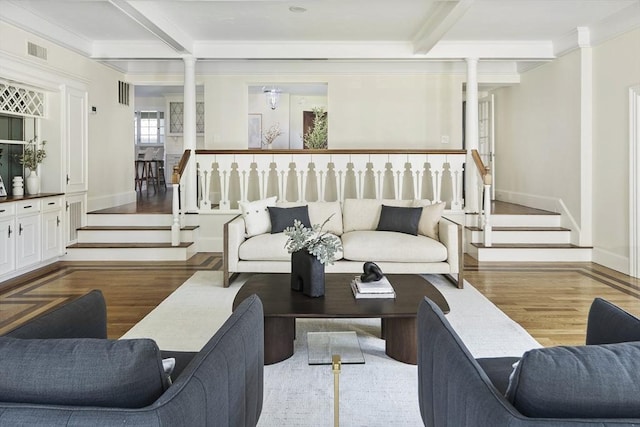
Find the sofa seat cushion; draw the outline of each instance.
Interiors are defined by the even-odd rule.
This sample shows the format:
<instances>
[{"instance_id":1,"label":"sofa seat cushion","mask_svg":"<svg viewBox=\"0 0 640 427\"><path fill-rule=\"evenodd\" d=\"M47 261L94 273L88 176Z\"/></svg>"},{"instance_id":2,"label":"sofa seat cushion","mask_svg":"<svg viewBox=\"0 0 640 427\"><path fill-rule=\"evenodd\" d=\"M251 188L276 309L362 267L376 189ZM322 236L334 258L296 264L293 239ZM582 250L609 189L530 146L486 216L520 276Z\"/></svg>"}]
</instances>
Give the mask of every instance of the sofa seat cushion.
<instances>
[{"instance_id":1,"label":"sofa seat cushion","mask_svg":"<svg viewBox=\"0 0 640 427\"><path fill-rule=\"evenodd\" d=\"M398 262L422 262L426 263L447 261L447 249L442 243L422 235L415 236L402 233L383 231L365 231L349 231L342 235L343 250L345 259L353 261Z\"/></svg>"},{"instance_id":2,"label":"sofa seat cushion","mask_svg":"<svg viewBox=\"0 0 640 427\"><path fill-rule=\"evenodd\" d=\"M277 233L273 234L263 234L252 237L246 240L240 245L239 252L239 256L240 260L249 261L291 261L291 256L285 247L288 237L283 233ZM336 260L342 259L343 253L339 251L336 255Z\"/></svg>"},{"instance_id":3,"label":"sofa seat cushion","mask_svg":"<svg viewBox=\"0 0 640 427\"><path fill-rule=\"evenodd\" d=\"M24 339L0 337L0 402L7 402L59 405L129 408L140 408L152 404L163 394L169 384L163 368L161 354L155 342L149 339L119 340L93 339Z\"/></svg>"}]
</instances>

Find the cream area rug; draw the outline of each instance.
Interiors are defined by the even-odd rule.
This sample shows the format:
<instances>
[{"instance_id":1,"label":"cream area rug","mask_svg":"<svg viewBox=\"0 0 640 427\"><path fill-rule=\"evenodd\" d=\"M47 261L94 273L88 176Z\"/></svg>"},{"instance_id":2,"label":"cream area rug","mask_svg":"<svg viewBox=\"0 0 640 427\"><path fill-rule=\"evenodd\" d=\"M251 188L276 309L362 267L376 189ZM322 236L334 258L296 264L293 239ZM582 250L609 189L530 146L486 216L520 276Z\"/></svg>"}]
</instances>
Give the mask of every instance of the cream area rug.
<instances>
[{"instance_id":1,"label":"cream area rug","mask_svg":"<svg viewBox=\"0 0 640 427\"><path fill-rule=\"evenodd\" d=\"M295 354L285 361L264 367L264 406L258 426L265 427L288 426L333 426L333 374L330 365L308 365L307 332L338 331L355 331L365 358L365 364L343 365L340 376L340 423L342 427L355 426L423 426L419 413L417 381L417 367L392 360L385 353L385 343L380 338L380 319L297 319ZM249 276L243 274L228 288L222 288L222 272L197 272L122 338L149 337L155 339L160 348L168 350L197 351L205 344L231 313L231 305L238 290ZM508 317L467 282L461 291L440 275L423 276L441 291L449 303L451 310L447 317L475 357L519 356L525 351L540 346L524 329Z\"/></svg>"}]
</instances>

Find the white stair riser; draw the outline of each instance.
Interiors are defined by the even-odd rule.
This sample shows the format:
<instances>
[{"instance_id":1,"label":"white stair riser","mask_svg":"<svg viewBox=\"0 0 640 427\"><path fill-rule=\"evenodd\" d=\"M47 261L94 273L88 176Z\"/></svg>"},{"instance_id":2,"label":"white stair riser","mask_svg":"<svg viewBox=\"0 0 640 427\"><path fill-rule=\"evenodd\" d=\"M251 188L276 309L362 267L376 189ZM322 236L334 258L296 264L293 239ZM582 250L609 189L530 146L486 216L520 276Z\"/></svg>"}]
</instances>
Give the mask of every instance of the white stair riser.
<instances>
[{"instance_id":1,"label":"white stair riser","mask_svg":"<svg viewBox=\"0 0 640 427\"><path fill-rule=\"evenodd\" d=\"M88 214L87 217L88 226L171 226L173 223L173 217L169 214ZM185 226L196 225L198 220L197 215L185 215Z\"/></svg>"},{"instance_id":2,"label":"white stair riser","mask_svg":"<svg viewBox=\"0 0 640 427\"><path fill-rule=\"evenodd\" d=\"M489 262L493 261L500 262L590 262L592 258L592 250L589 248L490 248L480 248L472 247L476 250L470 250L469 254L481 262Z\"/></svg>"},{"instance_id":3,"label":"white stair riser","mask_svg":"<svg viewBox=\"0 0 640 427\"><path fill-rule=\"evenodd\" d=\"M492 243L510 243L517 244L521 243L540 244L566 244L570 243L570 231L566 230L560 231L549 231L545 230L537 231L494 231L492 233ZM467 236L467 241L474 243L483 243L483 231L466 230Z\"/></svg>"},{"instance_id":4,"label":"white stair riser","mask_svg":"<svg viewBox=\"0 0 640 427\"><path fill-rule=\"evenodd\" d=\"M195 244L189 247L151 248L67 248L67 254L61 259L65 261L182 261L187 260L196 253Z\"/></svg>"},{"instance_id":5,"label":"white stair riser","mask_svg":"<svg viewBox=\"0 0 640 427\"><path fill-rule=\"evenodd\" d=\"M78 230L78 243L164 243L171 242L171 230ZM195 242L196 234L193 230L180 230L180 242Z\"/></svg>"},{"instance_id":6,"label":"white stair riser","mask_svg":"<svg viewBox=\"0 0 640 427\"><path fill-rule=\"evenodd\" d=\"M561 226L561 215L494 215L490 217L490 222L493 227L557 227Z\"/></svg>"}]
</instances>

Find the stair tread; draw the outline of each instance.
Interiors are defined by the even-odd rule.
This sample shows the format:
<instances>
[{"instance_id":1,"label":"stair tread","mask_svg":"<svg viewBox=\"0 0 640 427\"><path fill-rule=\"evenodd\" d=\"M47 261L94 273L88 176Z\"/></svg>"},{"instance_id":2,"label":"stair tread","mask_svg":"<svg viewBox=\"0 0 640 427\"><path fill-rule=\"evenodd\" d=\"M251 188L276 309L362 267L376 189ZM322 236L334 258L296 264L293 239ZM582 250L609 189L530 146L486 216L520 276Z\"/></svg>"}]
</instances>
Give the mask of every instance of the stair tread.
<instances>
[{"instance_id":1,"label":"stair tread","mask_svg":"<svg viewBox=\"0 0 640 427\"><path fill-rule=\"evenodd\" d=\"M544 226L538 227L533 226L519 227L516 226L512 227L508 227L499 226L495 227L492 227L492 231L571 231L570 229L562 227L548 227ZM474 231L482 231L482 229L478 227L474 226L467 227L467 229Z\"/></svg>"},{"instance_id":2,"label":"stair tread","mask_svg":"<svg viewBox=\"0 0 640 427\"><path fill-rule=\"evenodd\" d=\"M171 226L86 226L81 228L77 230L95 231L106 230L106 231L121 230L129 231L152 230L160 230L162 231L167 230L171 230ZM197 229L200 226L185 226L180 229L188 231Z\"/></svg>"},{"instance_id":3,"label":"stair tread","mask_svg":"<svg viewBox=\"0 0 640 427\"><path fill-rule=\"evenodd\" d=\"M489 249L493 248L506 249L550 249L592 249L592 246L579 246L571 244L558 244L536 243L495 243L488 247L481 243L472 243L470 244L478 248Z\"/></svg>"},{"instance_id":4,"label":"stair tread","mask_svg":"<svg viewBox=\"0 0 640 427\"><path fill-rule=\"evenodd\" d=\"M141 249L164 248L185 248L190 246L194 244L193 242L182 242L177 246L173 246L168 242L166 243L76 243L66 247L69 248L87 249L94 248L126 248Z\"/></svg>"}]
</instances>

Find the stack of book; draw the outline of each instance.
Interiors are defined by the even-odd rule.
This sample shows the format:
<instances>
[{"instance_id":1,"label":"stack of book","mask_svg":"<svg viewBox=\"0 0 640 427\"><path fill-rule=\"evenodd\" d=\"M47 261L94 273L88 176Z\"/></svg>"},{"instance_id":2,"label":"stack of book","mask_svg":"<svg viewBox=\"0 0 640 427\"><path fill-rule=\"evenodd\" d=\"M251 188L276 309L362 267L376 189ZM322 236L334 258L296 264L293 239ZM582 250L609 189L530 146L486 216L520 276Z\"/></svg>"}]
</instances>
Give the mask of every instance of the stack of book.
<instances>
[{"instance_id":1,"label":"stack of book","mask_svg":"<svg viewBox=\"0 0 640 427\"><path fill-rule=\"evenodd\" d=\"M376 298L395 298L396 296L393 288L388 279L384 275L380 280L369 282L362 282L359 276L357 276L351 281L351 286L355 299Z\"/></svg>"}]
</instances>

